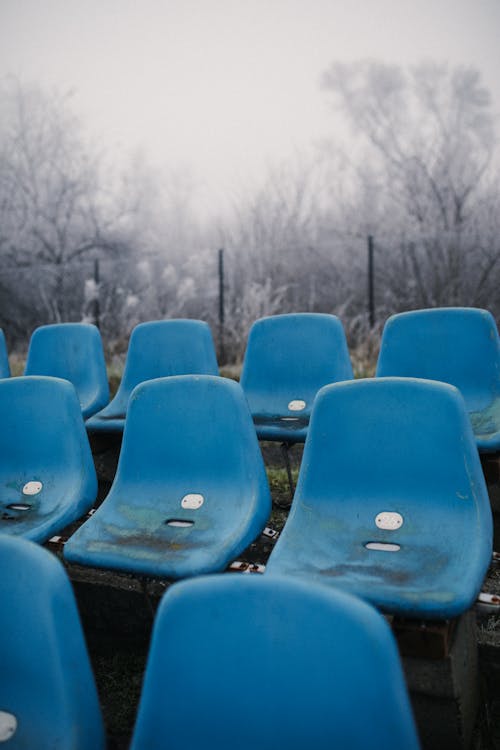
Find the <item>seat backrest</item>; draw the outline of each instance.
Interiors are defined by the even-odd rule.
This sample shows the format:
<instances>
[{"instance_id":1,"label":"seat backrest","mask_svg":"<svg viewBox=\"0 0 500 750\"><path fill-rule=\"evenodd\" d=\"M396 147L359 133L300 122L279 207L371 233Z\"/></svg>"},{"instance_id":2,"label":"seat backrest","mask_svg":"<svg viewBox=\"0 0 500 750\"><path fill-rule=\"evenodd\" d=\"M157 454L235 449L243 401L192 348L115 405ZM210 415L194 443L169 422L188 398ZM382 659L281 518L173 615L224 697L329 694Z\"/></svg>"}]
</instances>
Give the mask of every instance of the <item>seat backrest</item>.
<instances>
[{"instance_id":1,"label":"seat backrest","mask_svg":"<svg viewBox=\"0 0 500 750\"><path fill-rule=\"evenodd\" d=\"M295 313L263 318L255 322L250 330L240 381L248 400L252 414L287 414L291 401L306 402L300 414L309 414L317 391L326 384L343 380L352 379L353 375L345 334L341 322L336 316L316 313Z\"/></svg>"},{"instance_id":2,"label":"seat backrest","mask_svg":"<svg viewBox=\"0 0 500 750\"><path fill-rule=\"evenodd\" d=\"M97 486L94 464L78 400L73 385L66 380L41 376L7 378L0 381L0 489L0 500L10 496L15 501L21 499L24 485L30 482L41 482L41 490L29 497L34 510L45 515L68 502L69 488L78 495L79 501L74 510L77 517L86 511L95 498Z\"/></svg>"},{"instance_id":3,"label":"seat backrest","mask_svg":"<svg viewBox=\"0 0 500 750\"><path fill-rule=\"evenodd\" d=\"M218 523L231 527L234 515L241 513L237 496L232 503L220 507L220 485L245 489L244 496L252 485L256 493L251 500L261 507L260 515L270 513L269 492L261 454L243 393L238 383L218 376L187 375L156 379L137 386L131 397L116 476L110 496L120 497L122 484L134 486L139 482L144 484L146 495L152 498L151 489L155 484L164 489L162 493L177 499L179 517L193 517L193 510L181 508L180 501L185 494L201 493L207 501L196 513L196 518L213 515L219 516Z\"/></svg>"},{"instance_id":4,"label":"seat backrest","mask_svg":"<svg viewBox=\"0 0 500 750\"><path fill-rule=\"evenodd\" d=\"M441 619L456 617L474 604L492 557L492 511L466 405L458 389L446 383L410 378L377 378L332 384L321 389L315 401L297 485L289 517L268 562L266 573L302 575L358 594L386 612L412 618Z\"/></svg>"},{"instance_id":5,"label":"seat backrest","mask_svg":"<svg viewBox=\"0 0 500 750\"><path fill-rule=\"evenodd\" d=\"M359 750L372 747L394 750L419 748L398 655L389 627L374 609L355 598L317 585L276 577L244 577L228 574L220 576L203 577L174 585L165 595L157 613L131 750L170 748L174 750L191 750L202 747L243 750L285 748L292 750L344 748Z\"/></svg>"},{"instance_id":6,"label":"seat backrest","mask_svg":"<svg viewBox=\"0 0 500 750\"><path fill-rule=\"evenodd\" d=\"M150 380L138 385L131 395L116 475L108 496L94 515L78 529L65 546L64 554L69 561L170 578L179 578L222 570L253 541L263 529L271 510L269 485L251 416L242 390L238 383L218 376L200 375L182 375Z\"/></svg>"},{"instance_id":7,"label":"seat backrest","mask_svg":"<svg viewBox=\"0 0 500 750\"><path fill-rule=\"evenodd\" d=\"M25 371L25 375L43 375L67 379L74 385L81 403L84 419L104 407L109 400L109 390L102 342L99 330L94 325L81 323L63 323L41 326L34 331L30 340Z\"/></svg>"},{"instance_id":8,"label":"seat backrest","mask_svg":"<svg viewBox=\"0 0 500 750\"><path fill-rule=\"evenodd\" d=\"M96 690L72 589L62 566L54 556L46 550L28 541L0 534L0 630L2 634L0 641L0 743L11 737L6 743L7 748L36 748L40 750L71 748L75 750L98 750L106 745Z\"/></svg>"},{"instance_id":9,"label":"seat backrest","mask_svg":"<svg viewBox=\"0 0 500 750\"><path fill-rule=\"evenodd\" d=\"M490 516L489 504L483 496L485 491L484 479L470 423L461 394L452 386L434 381L409 378L380 378L360 380L327 386L319 392L312 417L297 489L298 498L317 498L318 502L346 504L355 500L364 508L374 503L379 509L381 499L390 497L415 502L427 513L431 512L436 496L455 500L460 508L460 499L480 500L480 510L485 505ZM438 509L445 523L446 508Z\"/></svg>"},{"instance_id":10,"label":"seat backrest","mask_svg":"<svg viewBox=\"0 0 500 750\"><path fill-rule=\"evenodd\" d=\"M469 411L481 410L490 404L495 396L500 395L500 371L499 338L495 320L488 311L474 308L438 308L400 313L389 318L384 327L376 373L378 377L392 376L413 377L442 381L454 385L461 391Z\"/></svg>"},{"instance_id":11,"label":"seat backrest","mask_svg":"<svg viewBox=\"0 0 500 750\"><path fill-rule=\"evenodd\" d=\"M292 509L287 524L299 524L301 515L309 516L312 506L323 521L321 532L327 533L333 546L337 533L344 541L352 538L352 561L346 560L344 568L355 571L359 549L369 543L394 544L403 551L394 556L385 552L384 563L404 575L417 564L422 585L431 588L438 573L453 576L448 600L437 600L427 604L427 616L435 617L446 611L461 612L471 606L488 568L492 551L492 513L481 465L464 400L457 389L445 383L408 378L380 378L341 383L325 387L317 396ZM277 542L284 544L285 535ZM457 575L462 583L456 586Z\"/></svg>"},{"instance_id":12,"label":"seat backrest","mask_svg":"<svg viewBox=\"0 0 500 750\"><path fill-rule=\"evenodd\" d=\"M11 372L10 371L6 341L4 333L2 329L0 329L0 378L10 377Z\"/></svg>"},{"instance_id":13,"label":"seat backrest","mask_svg":"<svg viewBox=\"0 0 500 750\"><path fill-rule=\"evenodd\" d=\"M219 371L211 330L207 323L199 320L176 319L173 320L152 321L140 324L134 328L131 335L122 380L113 402L117 406L121 404L125 413L129 397L134 387L143 381L168 376L191 374L201 374L218 375Z\"/></svg>"},{"instance_id":14,"label":"seat backrest","mask_svg":"<svg viewBox=\"0 0 500 750\"><path fill-rule=\"evenodd\" d=\"M12 378L0 382L0 471L8 470L13 473L31 471L35 468L43 468L47 471L66 473L74 469L82 470L92 458L74 387L68 381L57 378L38 376Z\"/></svg>"}]
</instances>

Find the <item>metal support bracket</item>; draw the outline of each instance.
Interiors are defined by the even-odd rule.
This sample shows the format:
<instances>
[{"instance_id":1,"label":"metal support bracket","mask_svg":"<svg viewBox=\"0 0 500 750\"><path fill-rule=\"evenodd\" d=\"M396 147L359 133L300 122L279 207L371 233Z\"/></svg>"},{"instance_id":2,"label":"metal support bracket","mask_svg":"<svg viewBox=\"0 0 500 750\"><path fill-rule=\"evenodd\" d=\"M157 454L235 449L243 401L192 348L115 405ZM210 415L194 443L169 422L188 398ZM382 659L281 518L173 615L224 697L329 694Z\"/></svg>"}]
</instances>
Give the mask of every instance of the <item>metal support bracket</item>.
<instances>
[{"instance_id":1,"label":"metal support bracket","mask_svg":"<svg viewBox=\"0 0 500 750\"><path fill-rule=\"evenodd\" d=\"M280 534L280 532L270 527L266 527L262 532L262 535L267 537L273 540L277 540Z\"/></svg>"},{"instance_id":2,"label":"metal support bracket","mask_svg":"<svg viewBox=\"0 0 500 750\"><path fill-rule=\"evenodd\" d=\"M286 470L289 484L290 492L290 502L292 502L295 488L294 486L291 468L289 452L291 445L289 442L284 442L281 444L281 448L285 463Z\"/></svg>"},{"instance_id":3,"label":"metal support bracket","mask_svg":"<svg viewBox=\"0 0 500 750\"><path fill-rule=\"evenodd\" d=\"M487 592L480 592L480 593L476 601L475 608L478 613L482 615L489 615L500 616L500 596L496 594L492 594Z\"/></svg>"},{"instance_id":4,"label":"metal support bracket","mask_svg":"<svg viewBox=\"0 0 500 750\"><path fill-rule=\"evenodd\" d=\"M47 543L50 544L60 547L60 546L64 546L68 539L60 535L56 535L49 538Z\"/></svg>"}]
</instances>

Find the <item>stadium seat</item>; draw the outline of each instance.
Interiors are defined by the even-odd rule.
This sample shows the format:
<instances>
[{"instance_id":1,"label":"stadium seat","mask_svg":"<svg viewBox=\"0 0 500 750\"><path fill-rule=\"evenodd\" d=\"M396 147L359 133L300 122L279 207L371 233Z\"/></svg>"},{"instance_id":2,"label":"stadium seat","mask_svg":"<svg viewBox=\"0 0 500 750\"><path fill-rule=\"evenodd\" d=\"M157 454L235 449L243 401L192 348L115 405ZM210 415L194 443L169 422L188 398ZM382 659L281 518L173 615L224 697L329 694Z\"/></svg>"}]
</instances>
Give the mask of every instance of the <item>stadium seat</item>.
<instances>
[{"instance_id":1,"label":"stadium seat","mask_svg":"<svg viewBox=\"0 0 500 750\"><path fill-rule=\"evenodd\" d=\"M479 457L463 399L458 390L448 384L409 378L381 378L335 384L322 389L316 398L295 496L287 523L267 563L266 574L297 575L354 593L388 613L410 618L445 619L457 616L474 604L492 556L492 515Z\"/></svg>"},{"instance_id":2,"label":"stadium seat","mask_svg":"<svg viewBox=\"0 0 500 750\"><path fill-rule=\"evenodd\" d=\"M419 745L396 646L387 623L374 609L358 599L322 586L279 578L227 575L203 577L175 584L166 592L157 613L131 750L197 750L202 747L223 750L273 750L277 748L327 750L365 750L370 747L388 750L417 750Z\"/></svg>"},{"instance_id":3,"label":"stadium seat","mask_svg":"<svg viewBox=\"0 0 500 750\"><path fill-rule=\"evenodd\" d=\"M494 318L488 311L474 308L437 308L403 313L390 317L384 327L376 376L401 376L431 379L450 383L461 391L470 415L479 452L490 453L500 451L500 367L499 336Z\"/></svg>"},{"instance_id":4,"label":"stadium seat","mask_svg":"<svg viewBox=\"0 0 500 750\"><path fill-rule=\"evenodd\" d=\"M50 552L28 541L0 534L0 628L2 635L0 642L0 746L14 750L102 750L105 746L104 731L95 684L91 669L72 588L61 564Z\"/></svg>"},{"instance_id":5,"label":"stadium seat","mask_svg":"<svg viewBox=\"0 0 500 750\"><path fill-rule=\"evenodd\" d=\"M94 465L75 388L66 380L37 376L4 379L0 381L0 534L18 535L39 542L43 542L88 511L94 502L97 494L97 483Z\"/></svg>"},{"instance_id":6,"label":"stadium seat","mask_svg":"<svg viewBox=\"0 0 500 750\"><path fill-rule=\"evenodd\" d=\"M178 319L174 320L153 321L140 324L132 331L122 380L115 396L107 406L87 421L86 425L89 432L110 432L119 433L123 431L128 402L132 391L136 385L147 380L168 376L191 374L219 375L218 365L210 327L204 322L197 320Z\"/></svg>"},{"instance_id":7,"label":"stadium seat","mask_svg":"<svg viewBox=\"0 0 500 750\"><path fill-rule=\"evenodd\" d=\"M11 375L6 342L4 333L2 329L0 329L0 378L7 378Z\"/></svg>"},{"instance_id":8,"label":"stadium seat","mask_svg":"<svg viewBox=\"0 0 500 750\"><path fill-rule=\"evenodd\" d=\"M279 315L260 319L254 323L250 331L241 376L241 384L247 397L259 439L290 443L305 442L312 405L317 391L326 384L354 378L343 328L339 319L333 315L309 313Z\"/></svg>"},{"instance_id":9,"label":"stadium seat","mask_svg":"<svg viewBox=\"0 0 500 750\"><path fill-rule=\"evenodd\" d=\"M75 387L80 402L83 418L87 418L104 407L109 402L109 389L102 343L100 332L94 325L79 323L64 323L42 326L36 329L31 336L25 370L25 376L38 375L68 379Z\"/></svg>"},{"instance_id":10,"label":"stadium seat","mask_svg":"<svg viewBox=\"0 0 500 750\"><path fill-rule=\"evenodd\" d=\"M109 494L99 509L67 542L64 553L68 561L85 565L121 570L145 575L178 578L221 570L262 531L271 509L270 493L260 450L243 392L238 384L231 380L212 376L173 376L145 382L136 387L131 396L117 472Z\"/></svg>"}]
</instances>

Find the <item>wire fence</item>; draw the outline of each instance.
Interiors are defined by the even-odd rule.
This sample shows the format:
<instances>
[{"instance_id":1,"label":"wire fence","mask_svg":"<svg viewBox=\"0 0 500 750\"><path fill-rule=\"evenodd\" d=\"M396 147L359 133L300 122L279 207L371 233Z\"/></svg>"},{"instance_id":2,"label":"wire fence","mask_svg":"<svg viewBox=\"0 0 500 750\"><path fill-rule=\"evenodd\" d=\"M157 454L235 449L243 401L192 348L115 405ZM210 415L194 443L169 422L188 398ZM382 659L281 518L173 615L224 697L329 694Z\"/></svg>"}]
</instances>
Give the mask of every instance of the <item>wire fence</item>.
<instances>
[{"instance_id":1,"label":"wire fence","mask_svg":"<svg viewBox=\"0 0 500 750\"><path fill-rule=\"evenodd\" d=\"M92 322L100 328L106 345L112 348L112 352L124 347L133 327L142 321L172 317L204 318L213 328L220 360L229 361L241 355L242 342L252 322L258 317L279 312L316 310L324 311L318 303L317 287L331 283L312 266L297 280L266 278L261 284L237 266L239 257L220 248L207 251L202 259L175 266L162 256L122 257L110 256L78 258L59 264L40 262L30 265L3 264L0 268L0 321L11 347L26 350L31 333L36 326L58 322ZM365 316L371 330L376 326L376 280L375 267L377 250L373 237L367 237Z\"/></svg>"}]
</instances>

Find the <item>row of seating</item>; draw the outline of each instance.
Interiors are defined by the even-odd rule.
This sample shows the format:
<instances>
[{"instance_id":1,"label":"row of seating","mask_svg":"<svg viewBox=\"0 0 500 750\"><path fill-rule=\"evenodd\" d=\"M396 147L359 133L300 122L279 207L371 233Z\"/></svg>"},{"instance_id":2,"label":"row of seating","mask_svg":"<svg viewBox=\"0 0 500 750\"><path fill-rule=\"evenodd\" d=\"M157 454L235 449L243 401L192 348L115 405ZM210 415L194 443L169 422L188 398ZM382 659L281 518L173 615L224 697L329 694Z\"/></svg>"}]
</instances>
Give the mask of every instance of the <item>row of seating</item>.
<instances>
[{"instance_id":1,"label":"row of seating","mask_svg":"<svg viewBox=\"0 0 500 750\"><path fill-rule=\"evenodd\" d=\"M41 327L34 332L30 342L25 374L61 377L70 380L76 388L89 432L122 432L130 394L140 382L159 377L187 374L218 374L217 359L209 326L199 320L170 320L140 324L132 331L123 376L118 391L111 403L100 334L94 326L81 324L61 324ZM281 440L287 443L304 442L314 399L319 389L326 384L352 379L353 373L342 323L333 315L300 313L274 316L257 321L250 330L241 379L260 440ZM397 314L388 320L383 332L376 375L415 377L443 381L456 386L464 395L480 452L500 451L500 346L495 320L487 311L470 308L442 308ZM4 336L0 335L0 375L9 375Z\"/></svg>"},{"instance_id":2,"label":"row of seating","mask_svg":"<svg viewBox=\"0 0 500 750\"><path fill-rule=\"evenodd\" d=\"M369 746L386 750L418 750L419 744L397 649L388 625L373 608L351 596L322 587L282 578L225 575L203 577L173 585L164 596L157 612L131 750L193 750L204 747L226 750L270 750L278 744L290 750L344 748L363 750ZM106 742L99 701L71 586L59 561L47 551L27 541L0 535L0 620L2 635L0 642L0 742L13 749L32 748L39 750L104 750Z\"/></svg>"},{"instance_id":3,"label":"row of seating","mask_svg":"<svg viewBox=\"0 0 500 750\"><path fill-rule=\"evenodd\" d=\"M384 612L405 617L445 619L458 616L474 603L492 555L491 511L469 413L483 410L479 389L471 388L473 411L453 385L409 377L383 377L380 354L378 378L327 384L309 402L296 391L287 403L286 421L313 404L299 480L288 520L262 577L205 576L223 569L261 532L270 512L270 494L256 434L243 372L242 385L212 374L169 376L139 382L127 399L122 450L112 489L100 508L71 536L63 551L67 561L149 575L197 579L174 584L164 597L157 615L132 748L193 747L203 744L243 748L276 746L276 735L264 733L276 714L288 716L280 731L280 742L291 748L314 746L417 748L418 744L396 650L388 628L371 604ZM0 739L13 747L104 747L104 734L97 697L71 590L61 566L48 552L16 536L42 541L88 511L96 498L96 477L76 389L67 380L33 375L0 381L0 538L0 566L17 572L0 579L0 607L3 637L0 652L5 678L0 681ZM259 726L247 694L259 695ZM464 367L472 381L477 361ZM498 350L496 326L488 336ZM363 705L363 722L357 720L358 706ZM262 664L273 666L262 679Z\"/></svg>"},{"instance_id":4,"label":"row of seating","mask_svg":"<svg viewBox=\"0 0 500 750\"><path fill-rule=\"evenodd\" d=\"M478 594L492 555L492 515L483 474L464 400L452 385L410 378L381 378L341 382L323 387L315 400L295 496L285 528L268 562L268 572L302 577L353 592L386 612L407 617L443 619L456 616L470 607ZM135 388L130 400L116 476L105 502L69 538L63 552L68 562L151 576L177 579L224 570L263 530L271 512L269 485L251 416L241 385L228 379L205 375L167 377L144 382ZM42 542L85 513L94 502L96 491L95 469L74 389L68 381L34 376L0 381L0 531Z\"/></svg>"}]
</instances>

